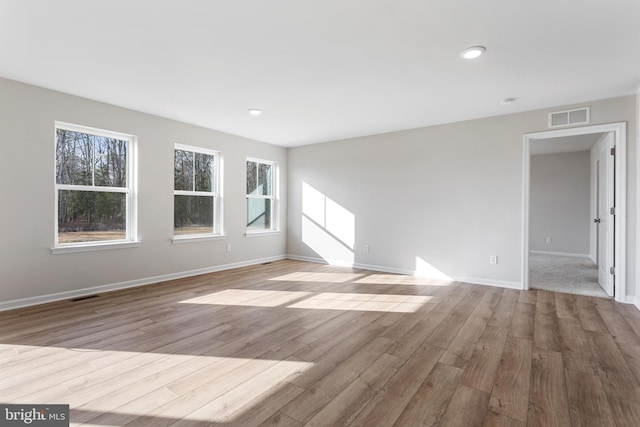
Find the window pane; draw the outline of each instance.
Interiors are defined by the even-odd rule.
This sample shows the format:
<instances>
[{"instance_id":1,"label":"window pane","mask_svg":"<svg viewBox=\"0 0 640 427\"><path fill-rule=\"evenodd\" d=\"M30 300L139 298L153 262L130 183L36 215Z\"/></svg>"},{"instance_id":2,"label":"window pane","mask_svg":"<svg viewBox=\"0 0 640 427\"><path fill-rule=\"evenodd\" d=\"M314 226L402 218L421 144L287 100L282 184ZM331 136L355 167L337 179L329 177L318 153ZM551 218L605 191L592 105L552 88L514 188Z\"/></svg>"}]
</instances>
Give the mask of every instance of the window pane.
<instances>
[{"instance_id":1,"label":"window pane","mask_svg":"<svg viewBox=\"0 0 640 427\"><path fill-rule=\"evenodd\" d=\"M271 229L271 199L251 198L247 198L247 228L250 230L260 230Z\"/></svg>"},{"instance_id":2,"label":"window pane","mask_svg":"<svg viewBox=\"0 0 640 427\"><path fill-rule=\"evenodd\" d=\"M259 194L256 192L257 188L257 162L247 161L247 172L246 176L247 186L247 195L254 195Z\"/></svg>"},{"instance_id":3,"label":"window pane","mask_svg":"<svg viewBox=\"0 0 640 427\"><path fill-rule=\"evenodd\" d=\"M214 157L215 156L196 152L195 155L196 178L195 183L195 191L199 191L212 192L214 187L213 183L214 171Z\"/></svg>"},{"instance_id":4,"label":"window pane","mask_svg":"<svg viewBox=\"0 0 640 427\"><path fill-rule=\"evenodd\" d=\"M174 195L174 235L214 233L213 222L213 207L214 197L210 196L192 196Z\"/></svg>"},{"instance_id":5,"label":"window pane","mask_svg":"<svg viewBox=\"0 0 640 427\"><path fill-rule=\"evenodd\" d=\"M104 241L126 239L126 193L59 190L58 195L58 243L64 243Z\"/></svg>"},{"instance_id":6,"label":"window pane","mask_svg":"<svg viewBox=\"0 0 640 427\"><path fill-rule=\"evenodd\" d=\"M272 166L268 164L259 163L258 166L258 194L263 195L272 195Z\"/></svg>"},{"instance_id":7,"label":"window pane","mask_svg":"<svg viewBox=\"0 0 640 427\"><path fill-rule=\"evenodd\" d=\"M193 191L193 175L194 171L193 156L193 152L181 150L175 150L174 163L174 189L176 190Z\"/></svg>"},{"instance_id":8,"label":"window pane","mask_svg":"<svg viewBox=\"0 0 640 427\"><path fill-rule=\"evenodd\" d=\"M94 136L95 176L95 186L126 187L127 141L98 136Z\"/></svg>"},{"instance_id":9,"label":"window pane","mask_svg":"<svg viewBox=\"0 0 640 427\"><path fill-rule=\"evenodd\" d=\"M58 184L77 185L92 185L92 172L93 142L94 136L84 133L71 131L63 129L56 129L56 181Z\"/></svg>"}]
</instances>

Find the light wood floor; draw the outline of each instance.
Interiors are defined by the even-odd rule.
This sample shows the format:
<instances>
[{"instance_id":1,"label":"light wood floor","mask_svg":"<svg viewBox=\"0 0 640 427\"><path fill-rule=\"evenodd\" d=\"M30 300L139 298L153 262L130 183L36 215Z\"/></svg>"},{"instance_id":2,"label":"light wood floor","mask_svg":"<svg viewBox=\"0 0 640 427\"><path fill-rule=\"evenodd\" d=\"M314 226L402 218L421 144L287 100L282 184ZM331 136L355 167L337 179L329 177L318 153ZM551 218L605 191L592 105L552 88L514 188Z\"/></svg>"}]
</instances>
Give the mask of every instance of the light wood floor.
<instances>
[{"instance_id":1,"label":"light wood floor","mask_svg":"<svg viewBox=\"0 0 640 427\"><path fill-rule=\"evenodd\" d=\"M70 403L72 425L229 426L277 425L292 426L388 426L448 425L455 426L638 426L640 422L640 312L634 307L603 299L540 291L527 292L459 283L449 284L415 278L290 261L282 261L106 294L77 302L67 301L0 313L0 403Z\"/></svg>"}]
</instances>

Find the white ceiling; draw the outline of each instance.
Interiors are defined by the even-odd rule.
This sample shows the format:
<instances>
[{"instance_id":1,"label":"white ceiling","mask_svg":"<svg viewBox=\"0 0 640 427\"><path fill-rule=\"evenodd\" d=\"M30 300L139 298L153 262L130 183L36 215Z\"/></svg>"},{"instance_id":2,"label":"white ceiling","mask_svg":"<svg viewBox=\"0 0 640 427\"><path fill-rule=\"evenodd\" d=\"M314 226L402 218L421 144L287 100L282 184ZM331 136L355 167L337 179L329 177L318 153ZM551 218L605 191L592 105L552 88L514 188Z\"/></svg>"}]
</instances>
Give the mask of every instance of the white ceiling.
<instances>
[{"instance_id":1,"label":"white ceiling","mask_svg":"<svg viewBox=\"0 0 640 427\"><path fill-rule=\"evenodd\" d=\"M0 76L42 86L283 146L300 145L620 96L634 93L640 82L640 0L546 0L524 1L502 0L324 0L315 2L300 0L92 0L0 0ZM474 61L461 60L459 51L474 44L487 46L487 53ZM247 109L253 107L265 110L259 118L247 115ZM514 104L503 106L498 101L508 97L518 98Z\"/></svg>"},{"instance_id":2,"label":"white ceiling","mask_svg":"<svg viewBox=\"0 0 640 427\"><path fill-rule=\"evenodd\" d=\"M605 133L595 133L593 134L571 136L533 140L531 140L530 147L530 154L535 155L572 152L589 151Z\"/></svg>"}]
</instances>

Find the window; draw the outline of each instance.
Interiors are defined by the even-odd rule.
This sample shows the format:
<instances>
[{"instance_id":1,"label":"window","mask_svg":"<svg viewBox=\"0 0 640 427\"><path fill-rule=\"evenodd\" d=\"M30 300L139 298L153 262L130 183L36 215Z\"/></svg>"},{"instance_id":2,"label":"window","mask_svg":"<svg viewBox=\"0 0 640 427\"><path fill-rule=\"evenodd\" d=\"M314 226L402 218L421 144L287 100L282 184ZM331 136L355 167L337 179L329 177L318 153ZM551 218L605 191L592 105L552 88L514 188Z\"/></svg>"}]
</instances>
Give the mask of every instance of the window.
<instances>
[{"instance_id":1,"label":"window","mask_svg":"<svg viewBox=\"0 0 640 427\"><path fill-rule=\"evenodd\" d=\"M181 145L176 145L174 153L174 236L180 237L193 236L221 235L221 221L218 213L219 205L219 179L217 175L219 168L219 153L209 150Z\"/></svg>"},{"instance_id":2,"label":"window","mask_svg":"<svg viewBox=\"0 0 640 427\"><path fill-rule=\"evenodd\" d=\"M276 197L274 196L276 188L276 164L273 162L255 159L248 159L246 164L247 202L247 232L254 232L275 231L277 228L277 221L275 213L276 205Z\"/></svg>"},{"instance_id":3,"label":"window","mask_svg":"<svg viewBox=\"0 0 640 427\"><path fill-rule=\"evenodd\" d=\"M118 133L61 123L56 123L55 133L56 147L55 189L56 193L56 230L55 247L82 246L101 243L120 243L135 240L134 222L133 166L134 162L132 156L135 137Z\"/></svg>"}]
</instances>

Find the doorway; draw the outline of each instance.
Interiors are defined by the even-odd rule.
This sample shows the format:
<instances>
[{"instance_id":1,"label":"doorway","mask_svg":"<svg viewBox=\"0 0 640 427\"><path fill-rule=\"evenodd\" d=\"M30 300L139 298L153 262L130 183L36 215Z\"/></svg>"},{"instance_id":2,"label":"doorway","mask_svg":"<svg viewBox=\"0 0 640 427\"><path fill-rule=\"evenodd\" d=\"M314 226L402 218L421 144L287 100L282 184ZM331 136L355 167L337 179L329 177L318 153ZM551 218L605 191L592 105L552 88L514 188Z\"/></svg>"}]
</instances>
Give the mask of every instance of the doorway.
<instances>
[{"instance_id":1,"label":"doorway","mask_svg":"<svg viewBox=\"0 0 640 427\"><path fill-rule=\"evenodd\" d=\"M596 220L590 231L589 257L600 266L597 274L603 279L603 287L609 295L614 295L616 301L624 301L626 293L625 268L626 252L625 219L622 213L626 212L626 123L621 123L608 124L525 134L523 140L523 268L523 289L529 289L530 257L529 253L531 240L538 237L531 235L530 221L531 209L531 164L532 154L544 150L562 150L559 144L567 144L570 140L592 145L585 148L591 150L592 183L592 196L596 194L593 188L600 183L599 200L597 205L592 201L593 208L590 220ZM610 148L615 146L615 156L611 156ZM579 147L574 146L572 151L580 151ZM594 138L598 140L596 149ZM593 170L596 166L598 171Z\"/></svg>"}]
</instances>

